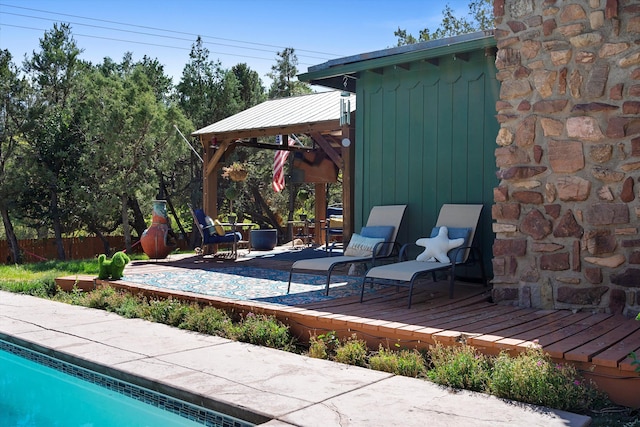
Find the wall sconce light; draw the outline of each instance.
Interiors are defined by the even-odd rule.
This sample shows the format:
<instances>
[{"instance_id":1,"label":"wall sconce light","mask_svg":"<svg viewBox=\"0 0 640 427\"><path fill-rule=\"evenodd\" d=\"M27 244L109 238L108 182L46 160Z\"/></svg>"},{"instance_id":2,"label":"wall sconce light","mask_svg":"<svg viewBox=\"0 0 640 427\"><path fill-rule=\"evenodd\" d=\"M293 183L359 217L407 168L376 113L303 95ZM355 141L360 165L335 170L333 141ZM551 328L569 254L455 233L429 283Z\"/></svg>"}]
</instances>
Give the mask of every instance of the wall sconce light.
<instances>
[{"instance_id":1,"label":"wall sconce light","mask_svg":"<svg viewBox=\"0 0 640 427\"><path fill-rule=\"evenodd\" d=\"M340 106L340 125L342 126L346 124L350 124L350 115L351 111L350 104L350 100L349 98L351 94L347 90L348 77L345 75L343 78L343 85L344 89L341 93Z\"/></svg>"}]
</instances>

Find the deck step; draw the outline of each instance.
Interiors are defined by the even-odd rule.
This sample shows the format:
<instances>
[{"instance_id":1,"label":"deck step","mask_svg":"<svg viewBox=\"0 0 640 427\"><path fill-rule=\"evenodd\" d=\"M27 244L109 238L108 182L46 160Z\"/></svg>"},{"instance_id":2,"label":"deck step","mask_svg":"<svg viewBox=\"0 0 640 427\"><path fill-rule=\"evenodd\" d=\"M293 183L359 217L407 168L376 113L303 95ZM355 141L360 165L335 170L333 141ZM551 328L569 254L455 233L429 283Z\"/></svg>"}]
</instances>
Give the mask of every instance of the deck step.
<instances>
[{"instance_id":1,"label":"deck step","mask_svg":"<svg viewBox=\"0 0 640 427\"><path fill-rule=\"evenodd\" d=\"M71 291L74 287L74 285L79 289L83 291L89 291L95 289L95 280L96 276L88 275L74 275L70 276L59 277L55 279L56 285L63 290L67 292Z\"/></svg>"}]
</instances>

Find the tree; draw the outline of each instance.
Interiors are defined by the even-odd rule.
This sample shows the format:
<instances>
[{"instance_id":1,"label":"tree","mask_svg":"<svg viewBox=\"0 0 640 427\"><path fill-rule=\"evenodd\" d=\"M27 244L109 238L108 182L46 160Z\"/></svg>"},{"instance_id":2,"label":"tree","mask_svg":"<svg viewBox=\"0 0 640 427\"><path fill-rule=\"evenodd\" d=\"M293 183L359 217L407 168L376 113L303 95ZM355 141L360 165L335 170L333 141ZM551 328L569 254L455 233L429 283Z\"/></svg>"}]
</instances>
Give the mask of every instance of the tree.
<instances>
[{"instance_id":1,"label":"tree","mask_svg":"<svg viewBox=\"0 0 640 427\"><path fill-rule=\"evenodd\" d=\"M485 30L493 28L493 6L491 0L470 0L469 5L469 19L455 16L451 7L447 4L442 12L443 19L439 27L433 32L427 28L420 30L419 39L410 34L404 29L399 29L393 33L397 38L397 45L401 46L463 34L469 33L481 30Z\"/></svg>"},{"instance_id":2,"label":"tree","mask_svg":"<svg viewBox=\"0 0 640 427\"><path fill-rule=\"evenodd\" d=\"M92 144L85 162L90 165L94 175L90 185L98 191L92 196L104 206L118 206L127 250L131 249L130 215L132 208L135 218L140 209L138 200L144 200L149 207L164 185L164 176L176 175L175 165L187 157L187 151L173 125L189 131L193 128L178 106L160 99L157 85L149 80L150 75L158 77L155 62L146 60L127 66L126 56L120 69L124 71L104 74L109 67L101 67L102 79L95 75L86 82L95 86L87 97L87 105L83 110L87 115L85 131L91 136ZM138 236L145 230L144 220L135 222ZM100 200L104 194L110 197Z\"/></svg>"},{"instance_id":3,"label":"tree","mask_svg":"<svg viewBox=\"0 0 640 427\"><path fill-rule=\"evenodd\" d=\"M46 189L46 197L40 201L47 205L42 208L53 228L56 242L58 259L66 259L62 239L66 210L61 206L65 203L73 203L68 196L69 188L75 184L80 170L79 159L84 148L82 136L75 133L75 128L72 98L78 72L84 66L78 58L81 52L71 34L68 24L54 25L53 30L46 32L40 43L40 51L33 53L31 59L25 61L24 70L31 75L32 83L36 91L35 104L29 110L29 124L25 132L27 142L36 160L39 171L29 176L34 180L28 184Z\"/></svg>"},{"instance_id":4,"label":"tree","mask_svg":"<svg viewBox=\"0 0 640 427\"><path fill-rule=\"evenodd\" d=\"M177 86L177 97L186 117L199 129L230 116L246 108L240 93L242 84L246 84L244 90L250 100L252 90L251 71L247 68L245 73L238 73L243 77L250 77L247 81L241 81L234 73L222 69L219 61L213 61L209 59L209 50L203 46L203 40L199 36L190 51L190 60L184 67L181 80ZM202 163L192 154L189 160L190 181L189 185L190 203L195 206L200 206L202 199ZM200 147L199 142L194 142L193 146Z\"/></svg>"},{"instance_id":5,"label":"tree","mask_svg":"<svg viewBox=\"0 0 640 427\"><path fill-rule=\"evenodd\" d=\"M270 87L268 94L269 99L279 98L311 93L312 91L309 85L296 79L296 76L298 72L297 67L298 61L294 48L286 48L282 51L277 53L276 64L271 67L272 71L267 74L273 81Z\"/></svg>"},{"instance_id":6,"label":"tree","mask_svg":"<svg viewBox=\"0 0 640 427\"><path fill-rule=\"evenodd\" d=\"M20 168L20 161L23 157L24 146L22 133L26 122L29 85L25 78L19 77L18 69L11 61L11 54L6 50L1 50L0 55L0 94L1 98L0 111L0 216L2 216L6 239L12 254L12 261L19 264L22 262L22 257L10 215L10 209L14 208L19 195L22 190L23 179L19 176Z\"/></svg>"},{"instance_id":7,"label":"tree","mask_svg":"<svg viewBox=\"0 0 640 427\"><path fill-rule=\"evenodd\" d=\"M250 69L246 63L240 63L232 67L231 71L235 76L238 82L239 96L239 111L243 111L260 103L266 100L265 90L262 82L257 72Z\"/></svg>"},{"instance_id":8,"label":"tree","mask_svg":"<svg viewBox=\"0 0 640 427\"><path fill-rule=\"evenodd\" d=\"M238 98L239 100L238 82L235 76L222 69L219 61L213 61L209 59L209 50L203 46L202 38L198 37L190 52L190 60L184 67L181 80L177 86L179 104L187 116L197 128L201 128L234 114L239 111Z\"/></svg>"}]
</instances>

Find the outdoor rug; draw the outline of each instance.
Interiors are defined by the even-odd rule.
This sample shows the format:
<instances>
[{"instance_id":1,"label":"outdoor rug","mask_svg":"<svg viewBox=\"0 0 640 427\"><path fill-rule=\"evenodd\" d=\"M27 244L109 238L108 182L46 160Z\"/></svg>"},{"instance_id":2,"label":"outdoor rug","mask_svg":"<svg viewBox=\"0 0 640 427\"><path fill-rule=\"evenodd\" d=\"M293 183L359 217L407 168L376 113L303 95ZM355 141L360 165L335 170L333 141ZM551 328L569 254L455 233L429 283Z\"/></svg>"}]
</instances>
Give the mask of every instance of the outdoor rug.
<instances>
[{"instance_id":1,"label":"outdoor rug","mask_svg":"<svg viewBox=\"0 0 640 427\"><path fill-rule=\"evenodd\" d=\"M190 270L182 272L159 272L127 275L121 279L127 282L143 284L171 290L176 290L240 300L251 300L288 305L297 305L323 301L360 294L362 278L349 276L332 275L329 296L325 295L326 276L298 273L293 274L291 286L291 293L287 295L288 271L249 267L229 267L225 268L202 270Z\"/></svg>"},{"instance_id":2,"label":"outdoor rug","mask_svg":"<svg viewBox=\"0 0 640 427\"><path fill-rule=\"evenodd\" d=\"M294 262L303 259L310 259L327 257L327 253L324 249L324 246L291 249L288 245L283 247L279 247L277 250L269 251L263 254L259 251L252 251L250 257L266 259L272 259L278 261L290 261ZM343 254L341 250L333 250L333 256L339 256Z\"/></svg>"}]
</instances>

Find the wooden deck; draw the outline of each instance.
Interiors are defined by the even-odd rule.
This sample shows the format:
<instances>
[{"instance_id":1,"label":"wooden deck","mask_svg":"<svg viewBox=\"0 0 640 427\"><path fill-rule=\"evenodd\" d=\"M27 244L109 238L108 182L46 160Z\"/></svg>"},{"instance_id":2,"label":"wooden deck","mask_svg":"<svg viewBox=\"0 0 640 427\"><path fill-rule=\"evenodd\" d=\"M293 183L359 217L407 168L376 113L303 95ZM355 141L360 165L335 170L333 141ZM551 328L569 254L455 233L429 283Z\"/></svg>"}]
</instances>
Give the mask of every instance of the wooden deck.
<instances>
[{"instance_id":1,"label":"wooden deck","mask_svg":"<svg viewBox=\"0 0 640 427\"><path fill-rule=\"evenodd\" d=\"M386 287L365 297L364 303L360 303L358 295L305 305L285 306L252 301L241 301L166 290L119 281L110 283L124 289L162 296L172 296L205 303L242 312L256 312L272 314L291 327L292 332L304 341L311 335L333 330L343 337L356 334L374 348L380 343L423 348L438 341L452 346L464 341L485 353L494 355L504 350L513 355L532 345L538 344L559 362L572 362L589 378L595 381L615 402L633 407L640 407L640 376L635 372L628 354L633 351L640 352L640 322L617 315L556 310L544 310L498 305L490 301L488 289L476 284L456 283L456 299L448 299L448 284L446 280L434 283L427 279L414 293L412 308L407 310L408 295L406 288ZM125 272L148 273L173 269L196 269L213 267L212 263L233 266L233 261L206 261L194 256L174 257L170 260L131 263ZM241 259L237 260L247 266L288 270L291 263L266 259ZM59 285L66 279L60 278Z\"/></svg>"}]
</instances>

